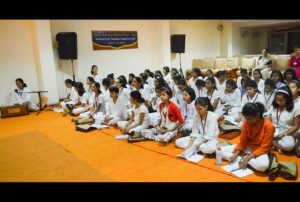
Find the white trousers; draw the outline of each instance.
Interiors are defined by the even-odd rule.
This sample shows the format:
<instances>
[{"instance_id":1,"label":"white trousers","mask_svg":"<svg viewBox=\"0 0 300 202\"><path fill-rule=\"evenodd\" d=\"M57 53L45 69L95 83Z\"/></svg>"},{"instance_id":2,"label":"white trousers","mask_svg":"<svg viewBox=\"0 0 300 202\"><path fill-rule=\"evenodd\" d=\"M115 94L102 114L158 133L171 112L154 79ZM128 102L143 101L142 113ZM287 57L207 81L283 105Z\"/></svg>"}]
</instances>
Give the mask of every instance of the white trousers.
<instances>
[{"instance_id":1,"label":"white trousers","mask_svg":"<svg viewBox=\"0 0 300 202\"><path fill-rule=\"evenodd\" d=\"M189 120L187 120L185 121L183 126L182 129L183 130L187 130L192 131L193 125L193 119Z\"/></svg>"},{"instance_id":2,"label":"white trousers","mask_svg":"<svg viewBox=\"0 0 300 202\"><path fill-rule=\"evenodd\" d=\"M247 163L251 166L256 170L258 171L265 172L267 169L269 165L269 158L267 154L264 154L255 158L253 158ZM227 146L221 147L222 154L222 158L225 160L229 160L229 158L233 155L234 147L235 149L236 145L229 145ZM240 156L238 160L242 159L241 158Z\"/></svg>"},{"instance_id":3,"label":"white trousers","mask_svg":"<svg viewBox=\"0 0 300 202\"><path fill-rule=\"evenodd\" d=\"M169 142L172 138L176 136L177 132L177 130L173 131L174 132L169 132L162 134L158 133L157 129L156 128L152 128L150 129L146 129L142 131L141 135L146 138L151 140L158 141Z\"/></svg>"},{"instance_id":4,"label":"white trousers","mask_svg":"<svg viewBox=\"0 0 300 202\"><path fill-rule=\"evenodd\" d=\"M200 151L207 154L211 154L215 152L216 150L217 145L217 141L215 140L210 140L205 143L201 144L198 151ZM186 136L188 137L183 137L178 139L175 141L175 145L180 148L185 149L187 148L191 138L190 136ZM195 145L199 143L203 139L199 138L196 138L193 143L193 145Z\"/></svg>"},{"instance_id":5,"label":"white trousers","mask_svg":"<svg viewBox=\"0 0 300 202\"><path fill-rule=\"evenodd\" d=\"M141 132L147 128L146 126L140 125L136 127L131 129L130 131L129 129L129 133L134 132ZM125 129L128 122L129 121L118 121L117 124L118 127L123 130ZM131 126L133 124L132 122Z\"/></svg>"},{"instance_id":6,"label":"white trousers","mask_svg":"<svg viewBox=\"0 0 300 202\"><path fill-rule=\"evenodd\" d=\"M90 111L87 111L82 113L78 116L83 119L84 119L88 118L91 113Z\"/></svg>"},{"instance_id":7,"label":"white trousers","mask_svg":"<svg viewBox=\"0 0 300 202\"><path fill-rule=\"evenodd\" d=\"M87 111L89 109L86 107L80 107L73 109L72 113L75 115L77 115Z\"/></svg>"},{"instance_id":8,"label":"white trousers","mask_svg":"<svg viewBox=\"0 0 300 202\"><path fill-rule=\"evenodd\" d=\"M152 112L154 113L149 113L149 115L150 125L154 127L158 125L160 118L161 120L160 113L156 112Z\"/></svg>"},{"instance_id":9,"label":"white trousers","mask_svg":"<svg viewBox=\"0 0 300 202\"><path fill-rule=\"evenodd\" d=\"M282 150L287 151L292 151L294 149L295 145L295 139L291 136L285 136L279 140L278 143L281 146Z\"/></svg>"}]
</instances>

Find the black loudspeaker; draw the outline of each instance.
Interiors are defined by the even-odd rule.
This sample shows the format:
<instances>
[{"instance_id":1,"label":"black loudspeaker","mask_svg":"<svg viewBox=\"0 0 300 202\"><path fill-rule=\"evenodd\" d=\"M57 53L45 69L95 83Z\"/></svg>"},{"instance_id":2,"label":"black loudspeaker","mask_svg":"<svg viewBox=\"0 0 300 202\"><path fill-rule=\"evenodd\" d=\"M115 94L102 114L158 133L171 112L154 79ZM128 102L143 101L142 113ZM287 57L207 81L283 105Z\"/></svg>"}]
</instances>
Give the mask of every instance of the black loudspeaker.
<instances>
[{"instance_id":1,"label":"black loudspeaker","mask_svg":"<svg viewBox=\"0 0 300 202\"><path fill-rule=\"evenodd\" d=\"M171 38L171 52L174 53L184 53L185 51L185 35L172 35Z\"/></svg>"},{"instance_id":2,"label":"black loudspeaker","mask_svg":"<svg viewBox=\"0 0 300 202\"><path fill-rule=\"evenodd\" d=\"M58 47L59 59L77 59L77 34L74 32L61 32L56 35L56 41L58 41Z\"/></svg>"}]
</instances>

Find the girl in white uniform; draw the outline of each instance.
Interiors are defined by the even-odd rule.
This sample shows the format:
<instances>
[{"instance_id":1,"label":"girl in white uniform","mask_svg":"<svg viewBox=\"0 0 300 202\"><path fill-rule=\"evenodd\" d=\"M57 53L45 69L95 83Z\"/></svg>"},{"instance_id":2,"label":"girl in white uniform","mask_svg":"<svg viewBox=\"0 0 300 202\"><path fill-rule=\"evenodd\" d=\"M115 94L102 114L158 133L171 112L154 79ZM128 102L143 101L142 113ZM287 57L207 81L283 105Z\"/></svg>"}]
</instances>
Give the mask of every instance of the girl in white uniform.
<instances>
[{"instance_id":1,"label":"girl in white uniform","mask_svg":"<svg viewBox=\"0 0 300 202\"><path fill-rule=\"evenodd\" d=\"M294 69L290 68L286 69L283 76L284 76L284 81L286 85L289 85L289 81L290 82L294 80L297 80L296 74Z\"/></svg>"},{"instance_id":2,"label":"girl in white uniform","mask_svg":"<svg viewBox=\"0 0 300 202\"><path fill-rule=\"evenodd\" d=\"M73 105L77 102L78 98L78 94L76 90L75 91L74 82L70 79L66 79L65 82L66 88L67 86L68 95L66 99L65 100L67 99L67 101L64 101L60 102L60 105L62 106L62 110L66 105L67 104L69 104Z\"/></svg>"},{"instance_id":3,"label":"girl in white uniform","mask_svg":"<svg viewBox=\"0 0 300 202\"><path fill-rule=\"evenodd\" d=\"M129 88L127 88L131 91L130 92L135 90L133 86L132 85L132 81L134 77L135 79L135 75L132 73L130 73L128 79Z\"/></svg>"},{"instance_id":4,"label":"girl in white uniform","mask_svg":"<svg viewBox=\"0 0 300 202\"><path fill-rule=\"evenodd\" d=\"M263 96L259 92L257 88L257 86L256 82L250 79L250 80L247 81L246 85L246 89L247 93L242 97L241 107L240 105L239 113L238 117L236 117L235 121L241 124L243 123L241 122L243 117L242 112L242 110L245 104L249 102L251 103L255 103L259 102L263 104L265 107L265 100Z\"/></svg>"},{"instance_id":5,"label":"girl in white uniform","mask_svg":"<svg viewBox=\"0 0 300 202\"><path fill-rule=\"evenodd\" d=\"M259 93L263 93L264 89L264 80L262 79L262 75L260 70L259 69L255 69L253 72L253 79L256 83L258 87L258 90L261 92Z\"/></svg>"},{"instance_id":6,"label":"girl in white uniform","mask_svg":"<svg viewBox=\"0 0 300 202\"><path fill-rule=\"evenodd\" d=\"M138 91L140 92L142 97L145 101L144 103L147 108L149 107L149 101L151 101L150 93L149 89L142 84L142 79L139 77L135 77L132 82L133 87Z\"/></svg>"},{"instance_id":7,"label":"girl in white uniform","mask_svg":"<svg viewBox=\"0 0 300 202\"><path fill-rule=\"evenodd\" d=\"M168 143L177 133L178 128L182 126L183 122L183 119L179 109L170 99L172 97L172 93L170 89L171 88L164 87L161 89L161 93L160 95L162 102L159 107L161 117L160 121L156 127L142 131L142 136L148 139L149 139L161 142Z\"/></svg>"},{"instance_id":8,"label":"girl in white uniform","mask_svg":"<svg viewBox=\"0 0 300 202\"><path fill-rule=\"evenodd\" d=\"M97 65L92 65L91 70L91 76L93 77L94 81L99 83L101 86L103 78L103 77L98 74L98 69Z\"/></svg>"},{"instance_id":9,"label":"girl in white uniform","mask_svg":"<svg viewBox=\"0 0 300 202\"><path fill-rule=\"evenodd\" d=\"M214 77L213 72L211 69L207 69L206 72L205 78L203 79L204 81L209 77Z\"/></svg>"},{"instance_id":10,"label":"girl in white uniform","mask_svg":"<svg viewBox=\"0 0 300 202\"><path fill-rule=\"evenodd\" d=\"M195 100L196 96L194 91L192 88L188 87L187 86L183 92L183 98L185 103L185 107L182 109L180 109L182 115L184 119L184 123L182 129L183 131L187 131L188 132L192 131L194 114L195 112Z\"/></svg>"},{"instance_id":11,"label":"girl in white uniform","mask_svg":"<svg viewBox=\"0 0 300 202\"><path fill-rule=\"evenodd\" d=\"M197 89L195 92L196 96L196 98L199 97L206 97L207 93L207 89L205 87L205 81L200 79L198 79L195 84Z\"/></svg>"},{"instance_id":12,"label":"girl in white uniform","mask_svg":"<svg viewBox=\"0 0 300 202\"><path fill-rule=\"evenodd\" d=\"M249 76L247 70L248 69L240 69L240 74L242 75L238 77L236 81L238 87L240 90L242 86L241 83L242 78L245 78Z\"/></svg>"},{"instance_id":13,"label":"girl in white uniform","mask_svg":"<svg viewBox=\"0 0 300 202\"><path fill-rule=\"evenodd\" d=\"M231 79L228 79L226 82L226 86L225 91L223 95L221 95L221 103L222 103L221 107L223 110L222 114L223 114L225 118L226 116L237 117L239 110L241 102L241 94L239 89L238 89L235 81Z\"/></svg>"},{"instance_id":14,"label":"girl in white uniform","mask_svg":"<svg viewBox=\"0 0 300 202\"><path fill-rule=\"evenodd\" d=\"M121 77L118 77L115 81L116 87L120 88L119 89L119 97L123 97L122 98L124 101L126 105L127 109L129 109L131 105L130 102L130 91L131 93L130 89L127 88L125 80Z\"/></svg>"},{"instance_id":15,"label":"girl in white uniform","mask_svg":"<svg viewBox=\"0 0 300 202\"><path fill-rule=\"evenodd\" d=\"M106 107L105 105L107 111L108 106L108 102L110 99L110 93L109 91L110 83L109 79L105 78L102 80L102 89L101 87L102 91L101 89L103 95L104 95L105 99Z\"/></svg>"},{"instance_id":16,"label":"girl in white uniform","mask_svg":"<svg viewBox=\"0 0 300 202\"><path fill-rule=\"evenodd\" d=\"M221 103L220 98L221 96L216 86L216 83L214 78L212 77L208 77L205 81L205 85L207 90L206 97L210 100L211 104L213 107L214 111L216 114L217 118L219 118L220 117L222 113L222 109L220 107Z\"/></svg>"},{"instance_id":17,"label":"girl in white uniform","mask_svg":"<svg viewBox=\"0 0 300 202\"><path fill-rule=\"evenodd\" d=\"M215 152L218 141L217 142L219 132L217 118L213 112L213 108L208 98L204 97L200 97L196 99L195 104L196 111L194 114L193 123L193 127L191 135L189 136L177 139L175 143L177 147L181 148L186 149L190 148L191 146L195 146L198 153L200 151L205 154L211 154Z\"/></svg>"},{"instance_id":18,"label":"girl in white uniform","mask_svg":"<svg viewBox=\"0 0 300 202\"><path fill-rule=\"evenodd\" d=\"M184 90L187 86L185 80L181 79L183 80L179 80L177 83L177 86L178 90L175 95L175 100L177 104L178 105L180 110L183 110L185 106L185 102L183 96L183 92Z\"/></svg>"},{"instance_id":19,"label":"girl in white uniform","mask_svg":"<svg viewBox=\"0 0 300 202\"><path fill-rule=\"evenodd\" d=\"M94 82L91 87L94 94L92 103L89 104L89 107L87 111L83 113L82 112L79 116L81 119L75 121L75 124L80 124L95 123L95 120L99 120L99 117L103 117L106 112L106 103L105 98L100 89L100 85L98 82Z\"/></svg>"},{"instance_id":20,"label":"girl in white uniform","mask_svg":"<svg viewBox=\"0 0 300 202\"><path fill-rule=\"evenodd\" d=\"M292 96L291 90L287 87L282 87L277 90L275 96L272 106L269 111L269 118L273 123L276 129L275 131L273 145L275 145L280 153L284 150L285 151L292 151L295 146L295 134L299 128L299 121L300 109L295 107Z\"/></svg>"},{"instance_id":21,"label":"girl in white uniform","mask_svg":"<svg viewBox=\"0 0 300 202\"><path fill-rule=\"evenodd\" d=\"M197 89L197 88L195 84L198 79L203 79L202 75L201 77L201 72L199 68L193 68L192 71L192 78L189 79L189 85L196 93Z\"/></svg>"},{"instance_id":22,"label":"girl in white uniform","mask_svg":"<svg viewBox=\"0 0 300 202\"><path fill-rule=\"evenodd\" d=\"M79 96L76 104L75 105L71 105L71 109L73 109L72 111L72 115L76 115L75 116L85 112L88 110L88 97L86 93L82 83L81 82L77 82L75 85L75 90L77 91L78 95Z\"/></svg>"},{"instance_id":23,"label":"girl in white uniform","mask_svg":"<svg viewBox=\"0 0 300 202\"><path fill-rule=\"evenodd\" d=\"M28 106L29 110L33 111L37 111L39 109L36 104L31 101L31 94L27 92L31 92L31 90L27 87L26 83L24 83L23 79L19 78L15 80L17 88L12 94L11 103L13 105L22 105L26 104Z\"/></svg>"},{"instance_id":24,"label":"girl in white uniform","mask_svg":"<svg viewBox=\"0 0 300 202\"><path fill-rule=\"evenodd\" d=\"M92 93L91 86L93 82L94 84L94 80L93 77L89 77L91 76L87 77L86 82L87 88L86 92L88 99L88 103L89 101L89 100L93 95L93 91Z\"/></svg>"},{"instance_id":25,"label":"girl in white uniform","mask_svg":"<svg viewBox=\"0 0 300 202\"><path fill-rule=\"evenodd\" d=\"M167 83L172 90L174 84L171 77L170 70L168 66L164 66L166 67L163 67L164 79Z\"/></svg>"},{"instance_id":26,"label":"girl in white uniform","mask_svg":"<svg viewBox=\"0 0 300 202\"><path fill-rule=\"evenodd\" d=\"M216 75L217 76L216 85L217 88L220 93L223 94L225 90L226 86L226 79L227 75L226 71L222 70L220 71L218 71Z\"/></svg>"},{"instance_id":27,"label":"girl in white uniform","mask_svg":"<svg viewBox=\"0 0 300 202\"><path fill-rule=\"evenodd\" d=\"M276 85L277 89L283 87L287 85L284 83L284 79L282 74L280 70L273 70L271 74L271 77L274 81Z\"/></svg>"},{"instance_id":28,"label":"girl in white uniform","mask_svg":"<svg viewBox=\"0 0 300 202\"><path fill-rule=\"evenodd\" d=\"M274 81L271 79L269 78L265 80L264 89L264 91L262 93L265 100L266 105L265 106L265 111L268 111L271 107L275 96L276 90L276 85Z\"/></svg>"},{"instance_id":29,"label":"girl in white uniform","mask_svg":"<svg viewBox=\"0 0 300 202\"><path fill-rule=\"evenodd\" d=\"M134 91L130 93L130 101L133 106L132 113L129 121L119 121L117 124L118 126L121 130L123 134L130 134L130 136L133 132L133 137L135 138L140 137L140 132L148 128L149 126L149 113L147 107L143 104L145 100L142 97L140 92L138 91Z\"/></svg>"},{"instance_id":30,"label":"girl in white uniform","mask_svg":"<svg viewBox=\"0 0 300 202\"><path fill-rule=\"evenodd\" d=\"M122 97L119 97L119 89L115 86L111 86L109 89L110 94L110 98L107 104L107 109L106 113L104 117L96 117L99 119L94 122L106 125L115 125L120 121L125 121L127 120L127 116L126 105Z\"/></svg>"}]
</instances>

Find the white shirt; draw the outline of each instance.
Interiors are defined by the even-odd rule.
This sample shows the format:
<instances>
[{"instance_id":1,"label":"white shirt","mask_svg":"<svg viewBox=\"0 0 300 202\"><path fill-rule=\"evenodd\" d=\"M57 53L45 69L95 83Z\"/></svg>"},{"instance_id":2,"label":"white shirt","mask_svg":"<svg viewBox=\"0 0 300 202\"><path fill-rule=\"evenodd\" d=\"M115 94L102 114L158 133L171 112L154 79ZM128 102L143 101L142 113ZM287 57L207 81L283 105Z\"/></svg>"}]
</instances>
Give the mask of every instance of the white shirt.
<instances>
[{"instance_id":1,"label":"white shirt","mask_svg":"<svg viewBox=\"0 0 300 202\"><path fill-rule=\"evenodd\" d=\"M207 89L204 87L202 87L199 91L197 87L197 90L195 91L196 97L196 98L199 97L206 97L207 95Z\"/></svg>"},{"instance_id":2,"label":"white shirt","mask_svg":"<svg viewBox=\"0 0 300 202\"><path fill-rule=\"evenodd\" d=\"M171 74L169 72L165 77L164 75L164 79L172 90L171 85L173 88L172 84L173 80L172 82Z\"/></svg>"},{"instance_id":3,"label":"white shirt","mask_svg":"<svg viewBox=\"0 0 300 202\"><path fill-rule=\"evenodd\" d=\"M276 87L277 89L282 87L286 86L286 84L281 82L278 82L276 85Z\"/></svg>"},{"instance_id":4,"label":"white shirt","mask_svg":"<svg viewBox=\"0 0 300 202\"><path fill-rule=\"evenodd\" d=\"M78 100L78 95L77 91L76 91L74 86L72 86L70 90L70 88L67 88L68 94L69 94L69 98L73 101L76 102L77 98Z\"/></svg>"},{"instance_id":5,"label":"white shirt","mask_svg":"<svg viewBox=\"0 0 300 202\"><path fill-rule=\"evenodd\" d=\"M236 83L239 89L243 86L241 84L242 76L239 76L237 79Z\"/></svg>"},{"instance_id":6,"label":"white shirt","mask_svg":"<svg viewBox=\"0 0 300 202\"><path fill-rule=\"evenodd\" d=\"M239 89L235 89L232 93L225 93L221 95L221 102L225 104L223 105L229 105L235 107L240 107L241 103L241 93Z\"/></svg>"},{"instance_id":7,"label":"white shirt","mask_svg":"<svg viewBox=\"0 0 300 202\"><path fill-rule=\"evenodd\" d=\"M264 57L262 54L262 56L258 58L257 63L257 67L255 67L261 69L267 67L268 67L267 64L269 61L272 61L272 57L268 55L266 56L268 57Z\"/></svg>"},{"instance_id":8,"label":"white shirt","mask_svg":"<svg viewBox=\"0 0 300 202\"><path fill-rule=\"evenodd\" d=\"M151 97L150 90L148 85L144 85L143 88L142 87L139 91L141 94L142 98L143 98L147 101L151 101Z\"/></svg>"},{"instance_id":9,"label":"white shirt","mask_svg":"<svg viewBox=\"0 0 300 202\"><path fill-rule=\"evenodd\" d=\"M226 86L226 79L221 85L218 79L214 79L216 80L216 86L219 92L222 94L224 93Z\"/></svg>"},{"instance_id":10,"label":"white shirt","mask_svg":"<svg viewBox=\"0 0 300 202\"><path fill-rule=\"evenodd\" d=\"M282 112L280 112L279 108L277 113L277 110L272 105L268 112L271 116L273 125L280 131L277 132L284 132L288 130L294 126L294 124L293 119L299 115L300 115L300 109L294 106L293 110L290 112L286 111L286 107ZM277 118L278 115L278 120Z\"/></svg>"},{"instance_id":11,"label":"white shirt","mask_svg":"<svg viewBox=\"0 0 300 202\"><path fill-rule=\"evenodd\" d=\"M122 86L119 90L119 97L124 97L121 99L123 99L126 104L126 105L130 105L130 90L127 88L123 88Z\"/></svg>"},{"instance_id":12,"label":"white shirt","mask_svg":"<svg viewBox=\"0 0 300 202\"><path fill-rule=\"evenodd\" d=\"M144 119L142 125L144 128L148 128L149 124L149 113L147 107L143 104L141 104L139 108L136 109L135 105L134 107L133 105L132 110L134 114L134 120L132 124L138 124L140 118L140 114L142 113L146 114L144 115Z\"/></svg>"},{"instance_id":13,"label":"white shirt","mask_svg":"<svg viewBox=\"0 0 300 202\"><path fill-rule=\"evenodd\" d=\"M208 111L207 117L206 120L201 120L200 116L196 111L194 114L194 118L193 127L191 135L191 137L201 138L202 139L204 138L208 140L213 140L217 141L219 133L217 118L214 112Z\"/></svg>"},{"instance_id":14,"label":"white shirt","mask_svg":"<svg viewBox=\"0 0 300 202\"><path fill-rule=\"evenodd\" d=\"M213 94L208 96L207 94L207 90L205 96L203 97L207 97L210 101L212 106L213 104L214 103L216 99L220 98L221 96L220 92L218 90L214 89L213 93L211 93ZM221 101L220 99L217 105L216 110L219 106L220 108Z\"/></svg>"},{"instance_id":15,"label":"white shirt","mask_svg":"<svg viewBox=\"0 0 300 202\"><path fill-rule=\"evenodd\" d=\"M194 89L195 93L197 90L196 84L195 84L198 79L202 79L201 80L203 79L200 75L195 81L193 77L189 79L189 84L192 89Z\"/></svg>"},{"instance_id":16,"label":"white shirt","mask_svg":"<svg viewBox=\"0 0 300 202\"><path fill-rule=\"evenodd\" d=\"M164 106L162 110L162 112L160 112L161 121L161 125L159 126L164 127L166 127L168 129L172 129L176 126L176 122L173 122L169 120L168 114L168 110L169 110L168 106Z\"/></svg>"},{"instance_id":17,"label":"white shirt","mask_svg":"<svg viewBox=\"0 0 300 202\"><path fill-rule=\"evenodd\" d=\"M102 93L98 95L98 96L97 98L95 94L94 93L93 100L93 106L96 108L97 105L100 104L101 104L100 109L98 112L103 112L101 113L106 114L106 101L105 97Z\"/></svg>"},{"instance_id":18,"label":"white shirt","mask_svg":"<svg viewBox=\"0 0 300 202\"><path fill-rule=\"evenodd\" d=\"M126 104L122 98L118 97L115 103L112 98L110 98L107 104L107 108L106 115L111 116L114 118L117 118L122 121L126 121L127 117L127 111Z\"/></svg>"},{"instance_id":19,"label":"white shirt","mask_svg":"<svg viewBox=\"0 0 300 202\"><path fill-rule=\"evenodd\" d=\"M185 106L185 102L183 98L183 92L179 90L176 92L175 98L176 102L179 107L179 109L183 109Z\"/></svg>"},{"instance_id":20,"label":"white shirt","mask_svg":"<svg viewBox=\"0 0 300 202\"><path fill-rule=\"evenodd\" d=\"M271 91L270 93L266 93L264 90L262 94L265 100L266 105L265 106L266 110L269 110L272 105L274 98L275 98L276 90Z\"/></svg>"},{"instance_id":21,"label":"white shirt","mask_svg":"<svg viewBox=\"0 0 300 202\"><path fill-rule=\"evenodd\" d=\"M82 104L87 104L88 100L88 98L87 93L82 94L84 95L78 97L78 101Z\"/></svg>"},{"instance_id":22,"label":"white shirt","mask_svg":"<svg viewBox=\"0 0 300 202\"><path fill-rule=\"evenodd\" d=\"M195 111L196 111L195 106L195 101L193 101L189 104L188 105L185 101L185 105L184 109L182 109L180 110L183 117L184 117L184 121L186 121L193 120Z\"/></svg>"},{"instance_id":23,"label":"white shirt","mask_svg":"<svg viewBox=\"0 0 300 202\"><path fill-rule=\"evenodd\" d=\"M260 79L257 85L258 87L258 91L259 89L260 93L263 93L264 92L264 88L265 84L264 86L265 81L262 79ZM254 81L254 78L253 79Z\"/></svg>"},{"instance_id":24,"label":"white shirt","mask_svg":"<svg viewBox=\"0 0 300 202\"><path fill-rule=\"evenodd\" d=\"M101 86L102 86L102 82L103 78L99 75L98 74L94 76L93 74L92 76L94 79L94 81L99 83L100 85ZM102 89L101 88L101 90L102 90Z\"/></svg>"},{"instance_id":25,"label":"white shirt","mask_svg":"<svg viewBox=\"0 0 300 202\"><path fill-rule=\"evenodd\" d=\"M89 85L87 88L86 94L87 94L88 101L90 97L93 96L93 93Z\"/></svg>"},{"instance_id":26,"label":"white shirt","mask_svg":"<svg viewBox=\"0 0 300 202\"><path fill-rule=\"evenodd\" d=\"M23 104L25 102L30 102L31 100L31 94L26 92L30 92L30 91L29 87L24 87L23 90L17 89L18 93L15 92L15 90L12 94L11 104L13 105L16 104Z\"/></svg>"},{"instance_id":27,"label":"white shirt","mask_svg":"<svg viewBox=\"0 0 300 202\"><path fill-rule=\"evenodd\" d=\"M265 106L266 105L264 97L262 96L263 95L257 92L252 98L249 97L247 93L243 95L242 100L241 106L239 112L242 112L242 110L245 104L249 102L251 103L255 103L259 102Z\"/></svg>"}]
</instances>

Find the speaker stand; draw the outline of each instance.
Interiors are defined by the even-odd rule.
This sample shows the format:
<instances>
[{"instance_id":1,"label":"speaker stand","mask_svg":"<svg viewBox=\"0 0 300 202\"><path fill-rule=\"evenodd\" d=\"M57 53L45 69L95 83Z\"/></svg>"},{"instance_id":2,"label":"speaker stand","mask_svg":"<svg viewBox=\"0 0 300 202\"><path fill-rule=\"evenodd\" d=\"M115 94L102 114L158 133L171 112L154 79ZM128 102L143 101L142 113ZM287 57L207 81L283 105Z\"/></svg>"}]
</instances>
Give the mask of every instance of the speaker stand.
<instances>
[{"instance_id":1,"label":"speaker stand","mask_svg":"<svg viewBox=\"0 0 300 202\"><path fill-rule=\"evenodd\" d=\"M184 75L182 71L181 64L181 53L179 53L180 62L180 66L179 70L183 79L185 80Z\"/></svg>"},{"instance_id":2,"label":"speaker stand","mask_svg":"<svg viewBox=\"0 0 300 202\"><path fill-rule=\"evenodd\" d=\"M73 63L73 59L71 59L72 66L73 80L74 84L75 82L75 76Z\"/></svg>"}]
</instances>

